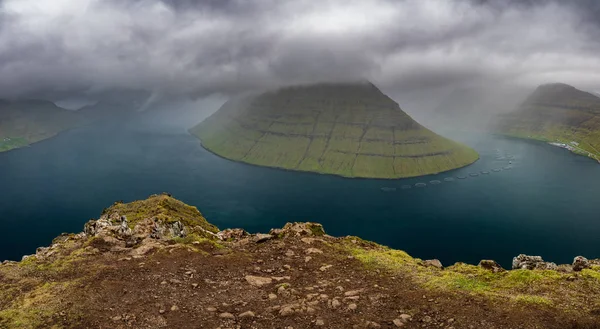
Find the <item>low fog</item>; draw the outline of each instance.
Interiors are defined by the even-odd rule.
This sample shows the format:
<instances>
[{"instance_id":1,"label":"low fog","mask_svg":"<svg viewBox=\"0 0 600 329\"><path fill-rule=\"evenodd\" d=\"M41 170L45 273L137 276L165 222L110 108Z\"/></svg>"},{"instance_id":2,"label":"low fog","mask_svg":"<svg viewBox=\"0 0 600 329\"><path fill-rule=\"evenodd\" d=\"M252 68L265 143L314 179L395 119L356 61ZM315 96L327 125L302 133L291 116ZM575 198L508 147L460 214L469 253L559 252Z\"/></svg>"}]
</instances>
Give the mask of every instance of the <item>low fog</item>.
<instances>
[{"instance_id":1,"label":"low fog","mask_svg":"<svg viewBox=\"0 0 600 329\"><path fill-rule=\"evenodd\" d=\"M436 111L445 111L445 104L461 107L472 107L483 114L509 111L540 83L561 82L594 92L600 92L600 41L599 3L592 0L573 1L531 0L515 1L485 0L415 0L393 1L389 0L257 1L224 0L218 1L163 0L2 0L0 6L0 98L45 98L73 110L97 105L101 101L120 99L127 93L136 94L136 111L158 108L169 110L194 108L197 101L207 111L213 111L228 98L239 93L313 82L370 80L398 102L404 110L419 120L429 120Z\"/></svg>"}]
</instances>

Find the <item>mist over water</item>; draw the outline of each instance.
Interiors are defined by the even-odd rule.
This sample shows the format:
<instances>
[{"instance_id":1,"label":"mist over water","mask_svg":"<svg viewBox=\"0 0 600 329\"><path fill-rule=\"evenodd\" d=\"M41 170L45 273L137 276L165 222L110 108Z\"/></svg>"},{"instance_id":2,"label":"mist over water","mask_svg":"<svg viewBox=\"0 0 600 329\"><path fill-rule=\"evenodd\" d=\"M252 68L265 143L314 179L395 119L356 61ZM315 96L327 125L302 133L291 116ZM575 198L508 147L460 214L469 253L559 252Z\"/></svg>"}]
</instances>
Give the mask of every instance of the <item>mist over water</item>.
<instances>
[{"instance_id":1,"label":"mist over water","mask_svg":"<svg viewBox=\"0 0 600 329\"><path fill-rule=\"evenodd\" d=\"M98 217L103 209L118 200L131 201L157 193L168 192L185 202L198 207L208 220L220 228L241 227L253 232L265 232L274 227L280 227L289 221L313 221L322 223L328 233L336 236L355 235L406 251L418 258L438 258L446 265L459 261L476 263L481 259L495 259L507 268L513 256L522 253L540 255L549 261L569 264L574 256L598 257L597 240L600 229L596 196L600 194L600 168L594 161L542 143L500 138L489 135L445 134L474 148L480 153L481 159L471 166L443 174L402 180L347 179L333 176L293 172L251 166L222 159L203 149L198 140L186 132L189 122L170 123L155 114L141 122L123 120L75 129L30 147L0 154L0 181L2 185L0 224L7 233L0 242L0 259L20 259L22 255L34 253L36 247L47 245L61 232L80 232L87 220Z\"/></svg>"}]
</instances>

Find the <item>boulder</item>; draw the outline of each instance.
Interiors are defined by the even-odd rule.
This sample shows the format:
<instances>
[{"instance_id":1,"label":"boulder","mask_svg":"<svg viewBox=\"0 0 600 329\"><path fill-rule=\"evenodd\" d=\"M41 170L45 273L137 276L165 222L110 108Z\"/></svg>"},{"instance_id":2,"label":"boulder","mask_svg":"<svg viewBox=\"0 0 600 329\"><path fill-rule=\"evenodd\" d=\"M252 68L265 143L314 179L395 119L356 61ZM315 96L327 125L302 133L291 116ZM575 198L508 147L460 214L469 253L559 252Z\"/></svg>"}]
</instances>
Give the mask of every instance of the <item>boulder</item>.
<instances>
[{"instance_id":1,"label":"boulder","mask_svg":"<svg viewBox=\"0 0 600 329\"><path fill-rule=\"evenodd\" d=\"M557 266L554 262L545 262L541 256L533 256L521 254L513 258L512 269L526 269L531 270L535 269L544 270L556 270Z\"/></svg>"},{"instance_id":2,"label":"boulder","mask_svg":"<svg viewBox=\"0 0 600 329\"><path fill-rule=\"evenodd\" d=\"M263 277L253 276L247 275L249 276L245 276L245 280L251 285L258 287L261 287L272 283L273 279L268 277Z\"/></svg>"},{"instance_id":3,"label":"boulder","mask_svg":"<svg viewBox=\"0 0 600 329\"><path fill-rule=\"evenodd\" d=\"M430 260L426 260L423 262L425 266L432 267L440 269L443 269L443 266L441 262L437 259L434 259Z\"/></svg>"},{"instance_id":4,"label":"boulder","mask_svg":"<svg viewBox=\"0 0 600 329\"><path fill-rule=\"evenodd\" d=\"M494 273L503 272L506 270L501 267L496 261L492 260L481 260L478 265L480 267L484 269L492 271Z\"/></svg>"},{"instance_id":5,"label":"boulder","mask_svg":"<svg viewBox=\"0 0 600 329\"><path fill-rule=\"evenodd\" d=\"M573 263L572 262L572 267L573 271L581 271L584 269L591 268L590 260L589 262L588 259L582 256L577 256L576 258L575 256Z\"/></svg>"}]
</instances>

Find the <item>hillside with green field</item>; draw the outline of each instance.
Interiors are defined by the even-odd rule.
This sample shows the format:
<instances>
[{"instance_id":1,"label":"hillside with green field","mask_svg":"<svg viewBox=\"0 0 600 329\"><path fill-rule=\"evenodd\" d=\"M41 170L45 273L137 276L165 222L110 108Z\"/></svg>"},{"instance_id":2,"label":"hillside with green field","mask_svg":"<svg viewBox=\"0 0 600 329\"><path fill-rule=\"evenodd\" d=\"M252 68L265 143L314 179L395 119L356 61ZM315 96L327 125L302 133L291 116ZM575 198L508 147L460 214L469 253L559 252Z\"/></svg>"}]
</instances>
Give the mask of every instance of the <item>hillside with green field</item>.
<instances>
[{"instance_id":1,"label":"hillside with green field","mask_svg":"<svg viewBox=\"0 0 600 329\"><path fill-rule=\"evenodd\" d=\"M347 83L343 84L320 84L285 88L257 95L236 98L224 104L222 108L189 132L201 139L203 146L214 153L228 159L256 165L353 177L376 178L397 178L417 176L437 173L465 166L477 160L479 155L468 147L440 136L420 125L400 109L399 105L370 83Z\"/></svg>"},{"instance_id":2,"label":"hillside with green field","mask_svg":"<svg viewBox=\"0 0 600 329\"><path fill-rule=\"evenodd\" d=\"M77 125L80 121L79 116L74 112L57 107L54 103L48 101L36 100L30 100L26 101L0 101L0 152L22 147L54 136L63 131Z\"/></svg>"},{"instance_id":3,"label":"hillside with green field","mask_svg":"<svg viewBox=\"0 0 600 329\"><path fill-rule=\"evenodd\" d=\"M502 116L496 128L499 133L510 136L566 144L574 152L600 160L600 97L565 84L549 84L538 87L516 111Z\"/></svg>"}]
</instances>

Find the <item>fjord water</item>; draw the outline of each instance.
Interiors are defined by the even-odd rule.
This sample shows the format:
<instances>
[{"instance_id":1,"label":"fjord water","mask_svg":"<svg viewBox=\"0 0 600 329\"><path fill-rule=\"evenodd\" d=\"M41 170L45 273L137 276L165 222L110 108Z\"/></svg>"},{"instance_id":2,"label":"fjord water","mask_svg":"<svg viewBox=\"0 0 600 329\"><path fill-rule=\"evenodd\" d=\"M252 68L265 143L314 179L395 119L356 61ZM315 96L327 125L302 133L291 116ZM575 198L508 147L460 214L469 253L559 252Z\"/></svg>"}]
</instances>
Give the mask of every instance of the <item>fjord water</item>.
<instances>
[{"instance_id":1,"label":"fjord water","mask_svg":"<svg viewBox=\"0 0 600 329\"><path fill-rule=\"evenodd\" d=\"M266 232L273 227L280 227L289 221L314 221L322 223L328 233L336 236L354 235L409 252L413 256L425 259L438 258L446 265L459 261L476 263L481 259L494 259L509 267L512 257L520 253L540 255L549 261L569 264L574 256L600 257L600 202L600 166L594 161L545 144L483 135L450 136L465 142L480 153L481 159L471 166L438 175L402 180L377 180L353 179L256 167L225 160L204 150L198 140L181 128L106 123L100 126L75 129L30 147L0 154L0 223L3 233L0 243L0 259L20 259L22 255L35 252L36 247L49 245L54 237L63 232L80 232L87 220L98 217L102 210L118 200L131 201L166 191L186 203L197 206L207 219L221 228L241 227L253 232ZM416 187L416 183L425 183L426 187Z\"/></svg>"}]
</instances>

